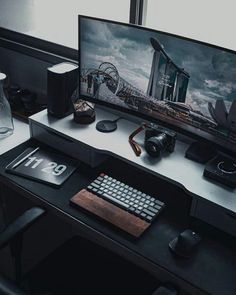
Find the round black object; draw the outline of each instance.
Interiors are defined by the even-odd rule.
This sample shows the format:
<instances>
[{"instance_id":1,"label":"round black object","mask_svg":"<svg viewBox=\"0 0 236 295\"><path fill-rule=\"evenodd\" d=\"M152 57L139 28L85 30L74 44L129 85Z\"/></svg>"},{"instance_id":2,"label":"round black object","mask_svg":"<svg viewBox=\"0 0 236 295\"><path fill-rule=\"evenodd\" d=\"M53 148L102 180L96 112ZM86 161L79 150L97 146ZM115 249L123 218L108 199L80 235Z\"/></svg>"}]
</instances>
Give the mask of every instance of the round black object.
<instances>
[{"instance_id":1,"label":"round black object","mask_svg":"<svg viewBox=\"0 0 236 295\"><path fill-rule=\"evenodd\" d=\"M236 173L236 164L230 161L220 161L222 162L218 163L218 169L224 173L228 174L232 174Z\"/></svg>"},{"instance_id":2,"label":"round black object","mask_svg":"<svg viewBox=\"0 0 236 295\"><path fill-rule=\"evenodd\" d=\"M115 131L117 128L117 122L115 121L105 120L101 120L103 121L99 121L96 125L96 129L101 132L106 133Z\"/></svg>"},{"instance_id":3,"label":"round black object","mask_svg":"<svg viewBox=\"0 0 236 295\"><path fill-rule=\"evenodd\" d=\"M152 157L159 157L161 153L162 152L166 149L166 145L168 140L167 137L168 136L164 133L162 133L154 137L151 137L145 141L145 149L148 154Z\"/></svg>"}]
</instances>

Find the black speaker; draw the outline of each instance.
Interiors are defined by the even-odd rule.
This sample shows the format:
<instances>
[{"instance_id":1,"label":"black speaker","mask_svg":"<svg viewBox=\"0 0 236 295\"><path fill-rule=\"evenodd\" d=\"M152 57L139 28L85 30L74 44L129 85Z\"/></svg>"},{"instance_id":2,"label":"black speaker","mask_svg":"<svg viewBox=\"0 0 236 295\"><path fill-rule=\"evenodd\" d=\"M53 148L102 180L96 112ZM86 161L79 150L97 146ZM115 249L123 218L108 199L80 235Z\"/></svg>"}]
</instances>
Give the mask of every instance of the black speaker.
<instances>
[{"instance_id":1,"label":"black speaker","mask_svg":"<svg viewBox=\"0 0 236 295\"><path fill-rule=\"evenodd\" d=\"M78 66L74 64L66 62L64 62L53 66L47 69L47 105L48 113L58 118L64 117L68 115L74 111L72 100L72 96L77 87L78 75Z\"/></svg>"}]
</instances>

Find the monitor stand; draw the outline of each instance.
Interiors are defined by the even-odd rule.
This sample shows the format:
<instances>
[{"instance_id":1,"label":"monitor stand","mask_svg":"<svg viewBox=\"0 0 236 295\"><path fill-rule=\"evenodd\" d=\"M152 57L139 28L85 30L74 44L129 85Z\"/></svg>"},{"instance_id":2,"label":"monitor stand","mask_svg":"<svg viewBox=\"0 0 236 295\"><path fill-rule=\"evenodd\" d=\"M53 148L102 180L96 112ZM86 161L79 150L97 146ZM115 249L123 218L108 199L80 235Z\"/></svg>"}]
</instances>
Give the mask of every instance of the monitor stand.
<instances>
[{"instance_id":1,"label":"monitor stand","mask_svg":"<svg viewBox=\"0 0 236 295\"><path fill-rule=\"evenodd\" d=\"M117 128L117 124L118 120L122 119L122 117L120 117L114 120L103 120L99 121L96 125L96 129L101 132L106 133L115 131Z\"/></svg>"},{"instance_id":2,"label":"monitor stand","mask_svg":"<svg viewBox=\"0 0 236 295\"><path fill-rule=\"evenodd\" d=\"M213 158L217 155L217 151L209 145L208 144L197 141L198 142L194 142L190 145L185 154L185 157L194 161L204 164L211 160Z\"/></svg>"}]
</instances>

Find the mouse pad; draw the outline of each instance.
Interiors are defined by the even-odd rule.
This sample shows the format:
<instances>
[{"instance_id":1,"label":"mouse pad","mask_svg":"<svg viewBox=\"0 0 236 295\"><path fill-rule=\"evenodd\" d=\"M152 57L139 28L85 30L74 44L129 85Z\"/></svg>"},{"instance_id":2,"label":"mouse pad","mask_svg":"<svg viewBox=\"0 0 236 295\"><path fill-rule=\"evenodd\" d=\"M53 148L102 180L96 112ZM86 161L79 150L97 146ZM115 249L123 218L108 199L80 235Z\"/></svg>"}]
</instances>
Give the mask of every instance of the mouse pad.
<instances>
[{"instance_id":1,"label":"mouse pad","mask_svg":"<svg viewBox=\"0 0 236 295\"><path fill-rule=\"evenodd\" d=\"M9 164L5 167L6 172L14 174L31 179L49 184L58 187L62 185L76 169L78 166L78 162L74 159L55 152L51 152L42 149L38 147L29 147Z\"/></svg>"}]
</instances>

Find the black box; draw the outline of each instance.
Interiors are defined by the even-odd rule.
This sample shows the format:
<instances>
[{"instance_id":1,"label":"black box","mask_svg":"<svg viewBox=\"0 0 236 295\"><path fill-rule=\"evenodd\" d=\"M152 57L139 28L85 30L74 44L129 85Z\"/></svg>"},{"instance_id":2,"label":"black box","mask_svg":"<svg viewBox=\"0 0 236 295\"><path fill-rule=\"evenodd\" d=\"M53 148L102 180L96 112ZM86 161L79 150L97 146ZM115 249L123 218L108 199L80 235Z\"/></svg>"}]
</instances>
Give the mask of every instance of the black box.
<instances>
[{"instance_id":1,"label":"black box","mask_svg":"<svg viewBox=\"0 0 236 295\"><path fill-rule=\"evenodd\" d=\"M47 69L47 97L48 113L58 118L62 118L68 115L74 111L72 100L72 96L77 87L78 77L78 66L74 64L65 62L64 63L58 64Z\"/></svg>"},{"instance_id":2,"label":"black box","mask_svg":"<svg viewBox=\"0 0 236 295\"><path fill-rule=\"evenodd\" d=\"M210 178L232 188L236 188L236 159L223 155L220 154L206 164L203 175L208 178Z\"/></svg>"}]
</instances>

